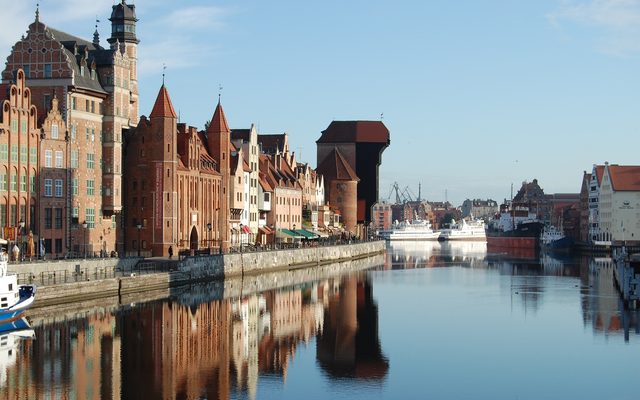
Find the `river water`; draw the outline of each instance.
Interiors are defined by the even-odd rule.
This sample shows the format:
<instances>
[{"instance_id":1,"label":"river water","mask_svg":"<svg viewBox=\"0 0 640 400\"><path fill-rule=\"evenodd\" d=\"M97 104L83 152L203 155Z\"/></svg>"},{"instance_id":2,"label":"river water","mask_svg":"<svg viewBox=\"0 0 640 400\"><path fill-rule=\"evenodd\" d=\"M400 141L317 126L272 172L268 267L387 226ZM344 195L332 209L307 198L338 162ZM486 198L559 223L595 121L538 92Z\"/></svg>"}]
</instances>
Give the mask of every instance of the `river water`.
<instances>
[{"instance_id":1,"label":"river water","mask_svg":"<svg viewBox=\"0 0 640 400\"><path fill-rule=\"evenodd\" d=\"M0 336L0 399L325 399L570 399L636 399L639 392L640 314L627 308L614 283L614 265L608 258L566 258L543 255L536 261L516 261L487 253L484 243L406 243L390 245L387 254L368 270L339 275L259 293L221 291L219 283L169 291L166 298L123 305L102 303L55 311L31 310L31 330ZM270 276L270 284L277 285L277 277Z\"/></svg>"}]
</instances>

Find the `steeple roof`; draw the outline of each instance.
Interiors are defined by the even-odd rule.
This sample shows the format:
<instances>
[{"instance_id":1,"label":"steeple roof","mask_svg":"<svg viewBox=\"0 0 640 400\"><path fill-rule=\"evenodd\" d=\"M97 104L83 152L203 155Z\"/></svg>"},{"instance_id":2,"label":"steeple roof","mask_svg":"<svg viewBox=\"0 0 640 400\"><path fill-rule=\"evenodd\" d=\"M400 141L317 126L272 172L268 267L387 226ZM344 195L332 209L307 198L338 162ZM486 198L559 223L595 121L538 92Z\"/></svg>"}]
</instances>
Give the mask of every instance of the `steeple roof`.
<instances>
[{"instance_id":1,"label":"steeple roof","mask_svg":"<svg viewBox=\"0 0 640 400\"><path fill-rule=\"evenodd\" d=\"M216 133L225 132L229 133L230 131L223 109L219 100L211 121L207 129L207 133Z\"/></svg>"},{"instance_id":2,"label":"steeple roof","mask_svg":"<svg viewBox=\"0 0 640 400\"><path fill-rule=\"evenodd\" d=\"M150 118L158 117L177 118L177 116L175 112L167 90L164 84L163 84L160 89L155 103L150 115Z\"/></svg>"}]
</instances>

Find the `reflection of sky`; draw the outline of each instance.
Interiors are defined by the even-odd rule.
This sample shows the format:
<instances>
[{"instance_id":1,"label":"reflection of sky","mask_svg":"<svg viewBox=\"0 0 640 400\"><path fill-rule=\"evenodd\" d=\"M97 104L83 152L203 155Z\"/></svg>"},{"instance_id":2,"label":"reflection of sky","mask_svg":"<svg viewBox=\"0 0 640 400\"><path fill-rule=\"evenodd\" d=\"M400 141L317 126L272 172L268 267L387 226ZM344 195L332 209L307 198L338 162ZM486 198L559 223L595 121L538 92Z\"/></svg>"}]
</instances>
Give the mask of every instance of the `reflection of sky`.
<instances>
[{"instance_id":1,"label":"reflection of sky","mask_svg":"<svg viewBox=\"0 0 640 400\"><path fill-rule=\"evenodd\" d=\"M449 263L438 268L411 269L371 272L374 299L378 306L380 342L390 365L388 375L381 383L358 380L331 380L324 376L315 359L315 338L306 346L298 347L285 383L261 380L258 398L352 399L357 398L421 398L568 399L637 398L637 361L640 356L640 336L632 332L627 343L620 332L604 335L583 315L618 314L617 302L611 302L613 283L605 273L602 281L582 281L584 273L577 264L570 265L547 257L541 264L513 265L509 263L484 263L484 268L471 268L465 263ZM404 249L417 256L421 249ZM610 288L603 294L602 287ZM424 252L433 254L433 249Z\"/></svg>"}]
</instances>

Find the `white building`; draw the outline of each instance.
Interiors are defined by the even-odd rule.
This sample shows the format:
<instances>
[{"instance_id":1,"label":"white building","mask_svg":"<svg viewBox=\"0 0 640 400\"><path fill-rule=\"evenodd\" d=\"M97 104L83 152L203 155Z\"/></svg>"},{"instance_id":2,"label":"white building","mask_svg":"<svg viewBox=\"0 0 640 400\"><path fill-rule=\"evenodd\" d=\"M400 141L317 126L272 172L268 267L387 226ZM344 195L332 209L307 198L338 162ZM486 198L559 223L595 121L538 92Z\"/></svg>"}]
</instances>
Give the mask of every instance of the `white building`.
<instances>
[{"instance_id":1,"label":"white building","mask_svg":"<svg viewBox=\"0 0 640 400\"><path fill-rule=\"evenodd\" d=\"M599 190L598 208L599 228L602 239L607 242L620 241L640 241L640 166L623 166L605 163Z\"/></svg>"}]
</instances>

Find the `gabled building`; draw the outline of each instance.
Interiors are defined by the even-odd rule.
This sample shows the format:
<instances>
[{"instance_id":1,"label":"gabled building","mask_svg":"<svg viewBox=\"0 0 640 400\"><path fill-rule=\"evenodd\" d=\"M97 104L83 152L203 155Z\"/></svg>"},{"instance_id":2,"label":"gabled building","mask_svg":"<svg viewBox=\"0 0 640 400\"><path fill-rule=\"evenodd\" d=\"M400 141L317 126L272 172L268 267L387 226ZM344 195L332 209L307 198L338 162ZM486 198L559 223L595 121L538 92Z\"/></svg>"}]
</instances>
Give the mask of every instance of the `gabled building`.
<instances>
[{"instance_id":1,"label":"gabled building","mask_svg":"<svg viewBox=\"0 0 640 400\"><path fill-rule=\"evenodd\" d=\"M258 135L256 127L253 123L249 129L233 129L231 132L231 140L235 147L242 150L244 161L249 166L249 174L248 178L245 182L248 208L244 226L247 226L248 234L252 239L248 240L253 243L258 234L260 214L259 207L259 165L260 147L258 141Z\"/></svg>"},{"instance_id":2,"label":"gabled building","mask_svg":"<svg viewBox=\"0 0 640 400\"><path fill-rule=\"evenodd\" d=\"M3 84L0 90L0 96L3 96L0 124L0 223L3 228L3 237L10 241L19 241L24 243L24 237L31 231L42 238L42 233L37 223L38 195L39 187L36 183L39 168L38 150L40 142L40 134L37 121L37 107L33 104L31 89L26 86L26 75L22 69L18 69L15 75L15 81L10 84ZM47 162L52 169L54 165L53 153L46 153L51 155ZM54 188L50 186L50 197L54 196Z\"/></svg>"},{"instance_id":3,"label":"gabled building","mask_svg":"<svg viewBox=\"0 0 640 400\"><path fill-rule=\"evenodd\" d=\"M640 166L623 166L605 163L600 186L599 201L599 222L600 234L604 242L640 241Z\"/></svg>"},{"instance_id":4,"label":"gabled building","mask_svg":"<svg viewBox=\"0 0 640 400\"><path fill-rule=\"evenodd\" d=\"M177 255L178 250L219 249L228 250L230 233L228 224L230 212L227 198L231 189L229 182L229 130L220 101L206 132L200 132L195 128L177 122L177 117L167 89L162 85L149 118L143 116L137 127L126 136L126 149L125 160L127 183L125 187L126 203L125 252L132 255L140 252L147 256L166 256L170 246Z\"/></svg>"},{"instance_id":5,"label":"gabled building","mask_svg":"<svg viewBox=\"0 0 640 400\"><path fill-rule=\"evenodd\" d=\"M590 228L589 223L589 216L590 212L589 207L589 197L591 178L591 174L583 170L583 176L581 185L580 196L580 213L579 236L579 241L586 244L592 240L589 233Z\"/></svg>"},{"instance_id":6,"label":"gabled building","mask_svg":"<svg viewBox=\"0 0 640 400\"><path fill-rule=\"evenodd\" d=\"M73 174L75 188L71 194L70 211L63 215L69 228L67 240L63 240L64 251L78 251L82 243L88 243L85 253L122 248L122 236L116 237L117 217L123 209L122 176L123 132L138 124L137 40L135 6L122 0L111 8L111 35L107 40L109 46L103 47L96 29L92 40L85 40L49 26L42 22L38 10L25 35L13 46L2 74L2 83L9 84L16 82L18 69L22 69L26 83L31 89L31 98L37 110L36 121L42 121L48 116L54 95L58 100L58 108L69 133L68 157L78 161Z\"/></svg>"},{"instance_id":7,"label":"gabled building","mask_svg":"<svg viewBox=\"0 0 640 400\"><path fill-rule=\"evenodd\" d=\"M600 220L599 211L600 188L604 172L604 165L595 165L594 163L590 177L588 200L589 206L589 241L598 242L605 240L601 233L599 221Z\"/></svg>"}]
</instances>

